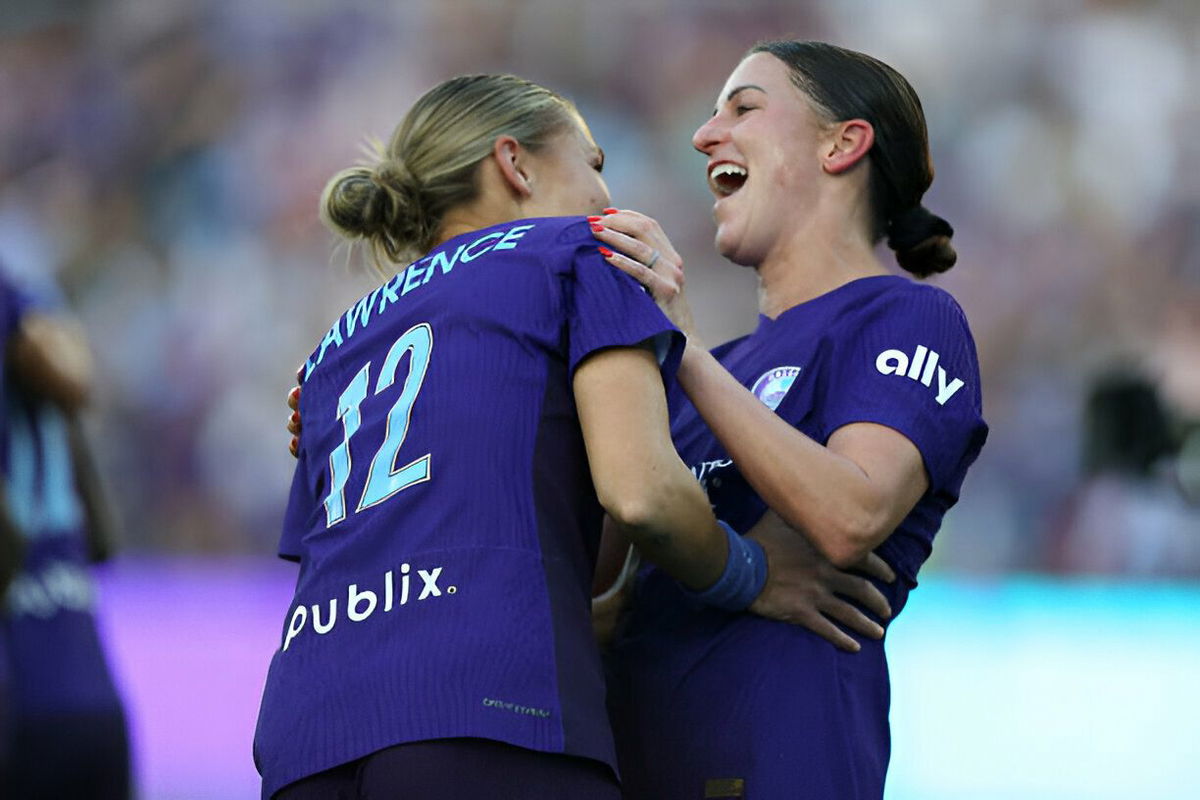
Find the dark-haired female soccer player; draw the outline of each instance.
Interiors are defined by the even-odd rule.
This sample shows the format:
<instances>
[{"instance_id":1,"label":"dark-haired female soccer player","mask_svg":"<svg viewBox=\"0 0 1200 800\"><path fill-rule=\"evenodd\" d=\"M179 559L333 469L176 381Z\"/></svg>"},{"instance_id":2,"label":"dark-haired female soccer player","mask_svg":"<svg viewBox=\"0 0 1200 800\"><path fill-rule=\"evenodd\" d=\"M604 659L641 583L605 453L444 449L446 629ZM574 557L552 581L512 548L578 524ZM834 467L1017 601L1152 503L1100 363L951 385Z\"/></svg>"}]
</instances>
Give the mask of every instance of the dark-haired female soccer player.
<instances>
[{"instance_id":1,"label":"dark-haired female soccer player","mask_svg":"<svg viewBox=\"0 0 1200 800\"><path fill-rule=\"evenodd\" d=\"M950 225L920 204L933 176L922 109L914 90L896 71L869 56L820 43L783 41L755 46L732 73L692 144L706 157L720 254L759 275L761 315L755 332L707 352L695 336L683 289L682 261L654 221L629 211L606 216L597 234L610 262L643 282L689 339L670 399L672 435L685 464L710 466L706 490L718 516L744 532L771 510L835 564L848 565L877 550L900 578L885 590L894 614L902 609L946 510L955 503L964 475L986 439L975 347L962 311L947 292L889 273L874 251L884 237L903 268L921 278L948 269L955 261ZM613 649L610 700L626 798L881 798L890 748L888 671L882 642L864 639L859 653L842 652L806 629L699 605L668 575L654 567L640 576L629 624L620 629Z\"/></svg>"},{"instance_id":2,"label":"dark-haired female soccer player","mask_svg":"<svg viewBox=\"0 0 1200 800\"><path fill-rule=\"evenodd\" d=\"M376 166L346 170L328 183L322 213L334 231L369 244L379 266L397 273L336 320L303 368L303 434L279 552L301 564L298 583L264 690L254 748L265 797L612 798L619 796L598 651L592 637L588 602L603 512L607 512L650 559L688 587L694 601L743 610L759 599L785 617L786 596L776 597L761 547L717 522L702 491L671 446L663 385L677 365L683 340L639 285L603 263L583 214L598 213L610 201L600 173L603 157L574 106L552 92L513 76L453 78L427 93L411 108Z\"/></svg>"}]
</instances>

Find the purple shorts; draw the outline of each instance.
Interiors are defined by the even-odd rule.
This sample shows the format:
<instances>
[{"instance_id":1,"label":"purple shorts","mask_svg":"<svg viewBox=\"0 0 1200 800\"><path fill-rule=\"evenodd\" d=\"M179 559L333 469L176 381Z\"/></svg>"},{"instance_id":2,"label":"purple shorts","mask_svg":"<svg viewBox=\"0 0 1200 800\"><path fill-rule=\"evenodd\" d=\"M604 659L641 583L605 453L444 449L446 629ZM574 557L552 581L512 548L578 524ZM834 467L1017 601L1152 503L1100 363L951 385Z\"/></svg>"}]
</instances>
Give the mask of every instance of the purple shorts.
<instances>
[{"instance_id":1,"label":"purple shorts","mask_svg":"<svg viewBox=\"0 0 1200 800\"><path fill-rule=\"evenodd\" d=\"M619 784L611 769L601 762L577 756L535 751L487 739L459 738L409 743L395 746L295 782L276 792L272 800L394 800L436 798L440 800L477 800L485 797L506 800L621 800Z\"/></svg>"}]
</instances>

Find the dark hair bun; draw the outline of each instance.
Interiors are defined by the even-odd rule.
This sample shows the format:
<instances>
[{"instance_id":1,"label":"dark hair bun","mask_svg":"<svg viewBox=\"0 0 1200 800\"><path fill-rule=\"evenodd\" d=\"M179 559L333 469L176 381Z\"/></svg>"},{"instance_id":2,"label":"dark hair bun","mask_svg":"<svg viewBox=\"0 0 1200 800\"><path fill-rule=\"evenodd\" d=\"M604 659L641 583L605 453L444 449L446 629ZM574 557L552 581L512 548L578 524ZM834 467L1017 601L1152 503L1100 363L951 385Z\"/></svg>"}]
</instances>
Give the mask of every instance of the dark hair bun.
<instances>
[{"instance_id":1,"label":"dark hair bun","mask_svg":"<svg viewBox=\"0 0 1200 800\"><path fill-rule=\"evenodd\" d=\"M957 254L950 241L955 231L947 221L931 212L922 205L918 205L894 217L888 224L887 246L895 251L897 260L902 268L920 278L947 271L956 263Z\"/></svg>"}]
</instances>

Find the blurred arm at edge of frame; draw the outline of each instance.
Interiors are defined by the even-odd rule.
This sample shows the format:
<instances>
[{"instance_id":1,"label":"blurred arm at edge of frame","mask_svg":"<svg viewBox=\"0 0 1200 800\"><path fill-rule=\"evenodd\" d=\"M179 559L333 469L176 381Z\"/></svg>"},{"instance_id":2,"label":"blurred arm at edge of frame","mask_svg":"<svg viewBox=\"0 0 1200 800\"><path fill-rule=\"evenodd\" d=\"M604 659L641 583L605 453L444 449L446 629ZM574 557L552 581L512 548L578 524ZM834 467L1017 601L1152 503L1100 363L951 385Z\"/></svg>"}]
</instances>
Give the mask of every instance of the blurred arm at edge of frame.
<instances>
[{"instance_id":1,"label":"blurred arm at edge of frame","mask_svg":"<svg viewBox=\"0 0 1200 800\"><path fill-rule=\"evenodd\" d=\"M60 408L66 420L76 487L84 508L88 557L94 564L107 560L113 552L115 523L111 504L107 501L103 483L79 416L90 399L93 373L92 360L83 328L77 321L66 315L35 312L25 317L8 345L7 361L15 377L29 390Z\"/></svg>"}]
</instances>

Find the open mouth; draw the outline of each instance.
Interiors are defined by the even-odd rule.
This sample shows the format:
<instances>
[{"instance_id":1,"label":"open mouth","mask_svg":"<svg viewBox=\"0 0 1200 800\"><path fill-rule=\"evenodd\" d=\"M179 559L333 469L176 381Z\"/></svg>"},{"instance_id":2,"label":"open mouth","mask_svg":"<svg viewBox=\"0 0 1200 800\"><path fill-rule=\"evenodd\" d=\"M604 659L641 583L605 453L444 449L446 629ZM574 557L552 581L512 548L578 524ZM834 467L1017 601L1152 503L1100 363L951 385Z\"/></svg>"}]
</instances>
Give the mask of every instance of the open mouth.
<instances>
[{"instance_id":1,"label":"open mouth","mask_svg":"<svg viewBox=\"0 0 1200 800\"><path fill-rule=\"evenodd\" d=\"M708 174L708 180L711 188L718 196L729 196L739 190L745 183L748 177L748 171L744 167L728 162L723 162L710 167Z\"/></svg>"}]
</instances>

